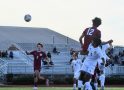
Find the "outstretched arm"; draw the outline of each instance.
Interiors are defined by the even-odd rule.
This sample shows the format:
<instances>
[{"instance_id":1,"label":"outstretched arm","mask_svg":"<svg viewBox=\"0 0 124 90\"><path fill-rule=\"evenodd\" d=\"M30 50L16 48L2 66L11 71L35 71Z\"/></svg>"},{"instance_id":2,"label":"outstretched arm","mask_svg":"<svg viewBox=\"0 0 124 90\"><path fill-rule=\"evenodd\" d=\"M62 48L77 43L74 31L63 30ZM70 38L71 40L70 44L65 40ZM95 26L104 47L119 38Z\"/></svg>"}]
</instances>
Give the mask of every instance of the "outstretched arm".
<instances>
[{"instance_id":1,"label":"outstretched arm","mask_svg":"<svg viewBox=\"0 0 124 90\"><path fill-rule=\"evenodd\" d=\"M113 42L112 38L111 40L104 42L100 43L103 45L107 44L111 44Z\"/></svg>"}]
</instances>

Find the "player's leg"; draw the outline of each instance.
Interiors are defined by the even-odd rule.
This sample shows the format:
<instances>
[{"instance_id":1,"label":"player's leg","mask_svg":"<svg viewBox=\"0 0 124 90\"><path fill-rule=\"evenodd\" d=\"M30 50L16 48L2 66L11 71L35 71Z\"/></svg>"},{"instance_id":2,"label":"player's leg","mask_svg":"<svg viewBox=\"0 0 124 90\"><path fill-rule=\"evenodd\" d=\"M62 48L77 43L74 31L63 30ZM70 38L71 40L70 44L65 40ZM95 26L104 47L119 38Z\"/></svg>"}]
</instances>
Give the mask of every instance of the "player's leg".
<instances>
[{"instance_id":1,"label":"player's leg","mask_svg":"<svg viewBox=\"0 0 124 90\"><path fill-rule=\"evenodd\" d=\"M97 77L96 75L94 83L95 90L98 90L98 86Z\"/></svg>"},{"instance_id":2,"label":"player's leg","mask_svg":"<svg viewBox=\"0 0 124 90\"><path fill-rule=\"evenodd\" d=\"M90 83L90 80L92 75L90 73L83 71L82 70L79 78L79 80L80 80L84 82L85 82L85 89L83 90L92 90Z\"/></svg>"},{"instance_id":3,"label":"player's leg","mask_svg":"<svg viewBox=\"0 0 124 90\"><path fill-rule=\"evenodd\" d=\"M82 90L81 89L83 86L83 81L79 80L78 81L78 90Z\"/></svg>"},{"instance_id":4,"label":"player's leg","mask_svg":"<svg viewBox=\"0 0 124 90\"><path fill-rule=\"evenodd\" d=\"M86 72L84 77L85 79L85 90L92 90L92 88L90 84L92 75L90 73Z\"/></svg>"},{"instance_id":5,"label":"player's leg","mask_svg":"<svg viewBox=\"0 0 124 90\"><path fill-rule=\"evenodd\" d=\"M105 77L105 75L103 73L100 77L100 80L101 90L105 90L104 89Z\"/></svg>"},{"instance_id":6,"label":"player's leg","mask_svg":"<svg viewBox=\"0 0 124 90\"><path fill-rule=\"evenodd\" d=\"M73 90L76 90L76 83L77 81L75 77L73 80Z\"/></svg>"},{"instance_id":7,"label":"player's leg","mask_svg":"<svg viewBox=\"0 0 124 90\"><path fill-rule=\"evenodd\" d=\"M77 81L78 86L77 84L78 87L78 90L81 90L83 86L83 81L81 80L79 80L80 72L80 71L76 73L75 77Z\"/></svg>"},{"instance_id":8,"label":"player's leg","mask_svg":"<svg viewBox=\"0 0 124 90\"><path fill-rule=\"evenodd\" d=\"M99 74L100 76L100 71L98 67L98 64L97 67L95 69L94 74L92 78L92 81L93 85L92 86L93 90L98 90L98 80L97 82L98 78Z\"/></svg>"},{"instance_id":9,"label":"player's leg","mask_svg":"<svg viewBox=\"0 0 124 90\"><path fill-rule=\"evenodd\" d=\"M37 75L37 71L35 69L34 74L34 90L35 90L39 89L37 87L38 79Z\"/></svg>"},{"instance_id":10,"label":"player's leg","mask_svg":"<svg viewBox=\"0 0 124 90\"><path fill-rule=\"evenodd\" d=\"M84 87L86 86L83 85L85 81L85 78L84 77L86 72L82 70L80 72L79 81L83 81L82 82L82 83L83 90L84 90ZM81 83L81 82L78 82L80 83ZM80 90L80 88L78 89Z\"/></svg>"},{"instance_id":11,"label":"player's leg","mask_svg":"<svg viewBox=\"0 0 124 90\"><path fill-rule=\"evenodd\" d=\"M105 78L105 68L104 66L101 70L101 73L99 78L101 87L101 90L104 90Z\"/></svg>"},{"instance_id":12,"label":"player's leg","mask_svg":"<svg viewBox=\"0 0 124 90\"><path fill-rule=\"evenodd\" d=\"M38 79L43 80L47 81L46 82L46 86L49 86L49 79L47 79L45 78L40 75L40 70L35 71L37 72L37 75Z\"/></svg>"},{"instance_id":13,"label":"player's leg","mask_svg":"<svg viewBox=\"0 0 124 90\"><path fill-rule=\"evenodd\" d=\"M93 90L95 90L95 85L94 87L95 79L95 75L96 74L92 75L91 83L90 83Z\"/></svg>"}]
</instances>

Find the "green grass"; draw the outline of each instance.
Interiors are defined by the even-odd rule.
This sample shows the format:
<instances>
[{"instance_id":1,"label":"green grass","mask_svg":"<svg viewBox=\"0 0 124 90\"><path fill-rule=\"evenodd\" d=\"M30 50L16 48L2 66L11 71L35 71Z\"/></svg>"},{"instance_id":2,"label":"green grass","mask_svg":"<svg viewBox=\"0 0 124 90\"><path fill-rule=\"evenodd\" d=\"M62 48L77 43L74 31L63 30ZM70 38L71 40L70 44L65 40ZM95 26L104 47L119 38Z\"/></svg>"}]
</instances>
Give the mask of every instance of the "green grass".
<instances>
[{"instance_id":1,"label":"green grass","mask_svg":"<svg viewBox=\"0 0 124 90\"><path fill-rule=\"evenodd\" d=\"M73 90L72 87L39 87L39 89L37 90ZM0 90L33 90L32 87L0 87ZM104 90L124 90L124 88L107 88Z\"/></svg>"}]
</instances>

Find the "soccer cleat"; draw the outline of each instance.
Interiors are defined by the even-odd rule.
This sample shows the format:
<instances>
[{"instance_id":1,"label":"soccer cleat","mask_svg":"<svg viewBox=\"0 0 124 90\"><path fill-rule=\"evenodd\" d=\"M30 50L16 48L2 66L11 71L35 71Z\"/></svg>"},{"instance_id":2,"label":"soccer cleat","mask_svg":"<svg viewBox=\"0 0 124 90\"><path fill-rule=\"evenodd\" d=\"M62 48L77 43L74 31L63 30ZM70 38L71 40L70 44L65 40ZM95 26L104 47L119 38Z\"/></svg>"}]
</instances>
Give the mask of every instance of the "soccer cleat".
<instances>
[{"instance_id":1,"label":"soccer cleat","mask_svg":"<svg viewBox=\"0 0 124 90\"><path fill-rule=\"evenodd\" d=\"M36 87L34 87L33 90L38 90L38 88Z\"/></svg>"},{"instance_id":2,"label":"soccer cleat","mask_svg":"<svg viewBox=\"0 0 124 90\"><path fill-rule=\"evenodd\" d=\"M103 87L102 85L101 90L104 90L104 86Z\"/></svg>"},{"instance_id":3,"label":"soccer cleat","mask_svg":"<svg viewBox=\"0 0 124 90\"><path fill-rule=\"evenodd\" d=\"M46 79L46 85L48 88L49 84L49 79Z\"/></svg>"},{"instance_id":4,"label":"soccer cleat","mask_svg":"<svg viewBox=\"0 0 124 90\"><path fill-rule=\"evenodd\" d=\"M78 90L81 90L81 88L78 88Z\"/></svg>"}]
</instances>

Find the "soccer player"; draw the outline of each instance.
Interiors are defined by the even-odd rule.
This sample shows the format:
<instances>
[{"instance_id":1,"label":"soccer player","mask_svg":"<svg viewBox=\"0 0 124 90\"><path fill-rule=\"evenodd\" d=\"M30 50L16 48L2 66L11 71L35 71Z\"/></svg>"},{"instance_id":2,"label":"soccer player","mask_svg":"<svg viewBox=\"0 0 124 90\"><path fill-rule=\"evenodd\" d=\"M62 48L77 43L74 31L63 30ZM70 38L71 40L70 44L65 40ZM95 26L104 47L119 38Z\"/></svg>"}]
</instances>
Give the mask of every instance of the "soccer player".
<instances>
[{"instance_id":1,"label":"soccer player","mask_svg":"<svg viewBox=\"0 0 124 90\"><path fill-rule=\"evenodd\" d=\"M80 75L79 80L83 80L81 81L85 82L85 90L92 90L91 86L90 85L90 81L92 77L92 76L94 73L95 68L98 60L99 58L102 59L102 64L104 65L105 64L104 57L102 53L102 51L99 46L101 44L101 40L98 38L93 38L92 43L90 44L88 48L88 53L87 51L88 55L84 61L84 62L81 68L81 72Z\"/></svg>"},{"instance_id":2,"label":"soccer player","mask_svg":"<svg viewBox=\"0 0 124 90\"><path fill-rule=\"evenodd\" d=\"M82 51L81 52L83 60L85 57L86 59L87 54L87 50L89 45L93 39L94 38L101 38L101 31L97 29L101 24L101 19L97 17L95 17L92 21L93 25L92 23L92 27L86 28L83 32L79 39L82 49ZM101 44L106 44L112 41L113 40L110 40L108 41ZM83 40L84 38L84 42Z\"/></svg>"},{"instance_id":3,"label":"soccer player","mask_svg":"<svg viewBox=\"0 0 124 90\"><path fill-rule=\"evenodd\" d=\"M94 74L92 77L92 82L91 82L93 90L98 90L98 82L97 81L99 77L101 88L101 90L104 90L105 76L105 66L101 65L102 61L101 59L98 59L98 62L95 69ZM110 46L113 41L109 42L109 44L106 44L100 45L100 47L102 51L104 57L105 63L106 65L106 61L110 59L109 58L106 54L106 50L110 48Z\"/></svg>"},{"instance_id":4,"label":"soccer player","mask_svg":"<svg viewBox=\"0 0 124 90\"><path fill-rule=\"evenodd\" d=\"M101 19L97 17L95 17L92 21L93 25L92 23L92 27L86 28L83 32L79 39L82 49L82 54L85 55L86 55L89 44L90 44L94 37L101 38L101 31L97 29L101 24ZM84 43L82 39L84 38Z\"/></svg>"},{"instance_id":5,"label":"soccer player","mask_svg":"<svg viewBox=\"0 0 124 90\"><path fill-rule=\"evenodd\" d=\"M101 90L104 90L105 78L105 66L101 65L102 61L100 58L98 61L98 66L100 70L100 74L99 78L101 87ZM110 58L107 56L106 52L107 50L112 48L112 41L111 43L103 45L101 45L101 49L105 60L105 65L106 63Z\"/></svg>"},{"instance_id":6,"label":"soccer player","mask_svg":"<svg viewBox=\"0 0 124 90\"><path fill-rule=\"evenodd\" d=\"M43 45L40 43L38 43L37 46L37 50L35 50L29 53L27 51L27 54L33 55L34 59L34 90L35 90L39 89L37 87L37 83L39 79L42 80L46 80L46 84L48 87L49 83L49 80L44 78L45 77L40 76L41 64L41 60L46 59L47 59L47 58L46 54L42 51Z\"/></svg>"},{"instance_id":7,"label":"soccer player","mask_svg":"<svg viewBox=\"0 0 124 90\"><path fill-rule=\"evenodd\" d=\"M78 59L78 53L74 52L72 56L72 60L73 59L71 64L72 68L72 69L74 73L73 86L73 90L76 90L76 82L78 81L78 90L81 90L82 86L83 85L81 80L79 80L78 79L80 75L80 71L82 64L82 63L81 59Z\"/></svg>"}]
</instances>

